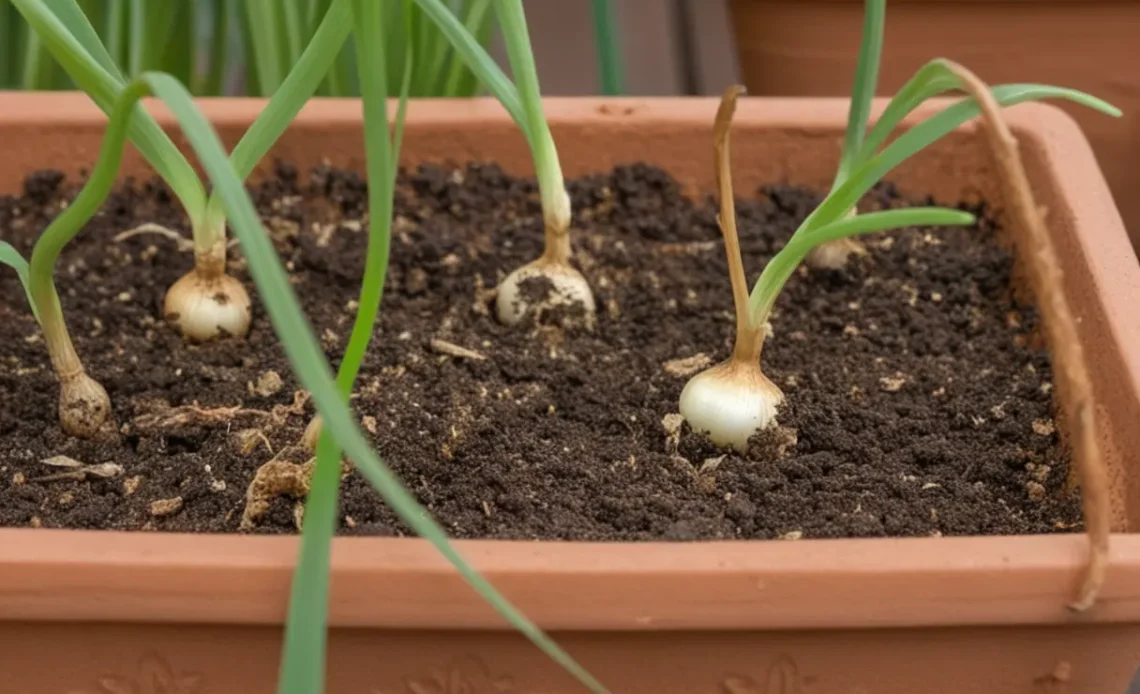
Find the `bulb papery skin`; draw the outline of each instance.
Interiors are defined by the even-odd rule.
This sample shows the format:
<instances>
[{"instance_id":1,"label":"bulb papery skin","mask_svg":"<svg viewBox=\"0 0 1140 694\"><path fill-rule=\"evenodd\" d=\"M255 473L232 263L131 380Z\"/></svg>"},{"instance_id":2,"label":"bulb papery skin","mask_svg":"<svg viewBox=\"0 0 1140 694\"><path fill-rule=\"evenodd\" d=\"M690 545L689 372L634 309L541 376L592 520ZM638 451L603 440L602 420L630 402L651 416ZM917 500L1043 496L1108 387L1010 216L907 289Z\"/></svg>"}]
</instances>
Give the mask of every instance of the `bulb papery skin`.
<instances>
[{"instance_id":1,"label":"bulb papery skin","mask_svg":"<svg viewBox=\"0 0 1140 694\"><path fill-rule=\"evenodd\" d=\"M850 256L855 255L864 255L867 251L860 242L854 238L848 237L828 242L820 245L810 250L803 261L811 268L820 269L839 270L845 267ZM854 206L844 216L845 220L856 216L857 210Z\"/></svg>"},{"instance_id":2,"label":"bulb papery skin","mask_svg":"<svg viewBox=\"0 0 1140 694\"><path fill-rule=\"evenodd\" d=\"M183 337L194 342L207 341L223 335L243 337L248 333L251 320L251 299L242 284L233 278L223 274L205 279L198 271L192 270L177 281L167 293L164 304L164 314L168 321L176 325Z\"/></svg>"},{"instance_id":3,"label":"bulb papery skin","mask_svg":"<svg viewBox=\"0 0 1140 694\"><path fill-rule=\"evenodd\" d=\"M301 447L311 453L315 453L316 449L322 429L322 417L318 414L313 417L303 433L300 442Z\"/></svg>"},{"instance_id":4,"label":"bulb papery skin","mask_svg":"<svg viewBox=\"0 0 1140 694\"><path fill-rule=\"evenodd\" d=\"M61 429L68 435L80 438L91 438L101 429L110 416L111 404L106 390L96 381L82 371L60 381L59 417Z\"/></svg>"},{"instance_id":5,"label":"bulb papery skin","mask_svg":"<svg viewBox=\"0 0 1140 694\"><path fill-rule=\"evenodd\" d=\"M581 306L581 315L587 327L592 327L596 309L593 293L583 275L570 266L558 263L538 261L518 269L507 276L497 289L496 312L500 322L507 325L515 325L529 313L534 312L537 318L553 309ZM545 277L553 284L545 297L536 301L525 297L522 285L527 279Z\"/></svg>"},{"instance_id":6,"label":"bulb papery skin","mask_svg":"<svg viewBox=\"0 0 1140 694\"><path fill-rule=\"evenodd\" d=\"M749 439L755 434L776 425L777 408L783 401L783 394L760 370L759 365L728 361L697 374L687 383L681 394L679 405L680 412L693 430L703 434L718 446L730 446L742 453L748 450Z\"/></svg>"},{"instance_id":7,"label":"bulb papery skin","mask_svg":"<svg viewBox=\"0 0 1140 694\"><path fill-rule=\"evenodd\" d=\"M812 249L807 255L805 259L806 264L815 269L824 269L839 270L845 267L850 256L863 254L867 252L857 240L846 238L825 243Z\"/></svg>"}]
</instances>

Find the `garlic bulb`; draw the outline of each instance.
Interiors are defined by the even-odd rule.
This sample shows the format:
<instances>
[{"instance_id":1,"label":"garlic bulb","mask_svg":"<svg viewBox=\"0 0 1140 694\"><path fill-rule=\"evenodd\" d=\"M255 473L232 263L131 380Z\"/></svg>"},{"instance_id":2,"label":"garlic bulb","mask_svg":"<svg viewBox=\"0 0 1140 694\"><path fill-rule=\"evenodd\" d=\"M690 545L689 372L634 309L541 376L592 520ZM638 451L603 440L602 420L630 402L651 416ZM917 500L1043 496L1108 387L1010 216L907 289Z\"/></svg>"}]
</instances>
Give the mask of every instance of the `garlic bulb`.
<instances>
[{"instance_id":1,"label":"garlic bulb","mask_svg":"<svg viewBox=\"0 0 1140 694\"><path fill-rule=\"evenodd\" d=\"M830 269L834 270L843 269L846 265L849 257L853 255L864 255L866 251L862 244L852 238L844 238L822 244L810 250L805 258L805 263L809 266L816 269Z\"/></svg>"},{"instance_id":2,"label":"garlic bulb","mask_svg":"<svg viewBox=\"0 0 1140 694\"><path fill-rule=\"evenodd\" d=\"M195 269L180 278L168 291L164 305L164 316L177 326L183 336L192 341L200 342L209 340L224 334L243 337L248 333L251 320L251 299L242 284L224 273L208 278Z\"/></svg>"},{"instance_id":3,"label":"garlic bulb","mask_svg":"<svg viewBox=\"0 0 1140 694\"><path fill-rule=\"evenodd\" d=\"M111 409L110 399L105 389L81 369L78 371L60 379L60 397L58 410L61 428L68 435L81 438L89 438L95 435L109 418Z\"/></svg>"},{"instance_id":4,"label":"garlic bulb","mask_svg":"<svg viewBox=\"0 0 1140 694\"><path fill-rule=\"evenodd\" d=\"M836 270L843 269L846 265L849 257L853 255L866 255L866 249L858 240L849 237L839 239L822 244L810 250L803 261L811 268ZM843 217L848 220L857 214L857 210L853 207Z\"/></svg>"},{"instance_id":5,"label":"garlic bulb","mask_svg":"<svg viewBox=\"0 0 1140 694\"><path fill-rule=\"evenodd\" d=\"M496 302L496 310L499 321L507 325L515 325L530 311L538 317L553 309L565 307L580 306L587 326L592 326L595 312L595 300L589 285L582 274L567 264L540 260L513 271L499 286ZM545 297L537 299L525 295L522 285L527 279L543 277L549 280L551 285Z\"/></svg>"},{"instance_id":6,"label":"garlic bulb","mask_svg":"<svg viewBox=\"0 0 1140 694\"><path fill-rule=\"evenodd\" d=\"M755 434L776 425L777 408L783 401L783 393L762 373L758 362L747 362L734 358L695 375L685 386L680 397L679 406L680 412L692 429L705 435L718 446L730 446L740 452L747 451L749 439Z\"/></svg>"}]
</instances>

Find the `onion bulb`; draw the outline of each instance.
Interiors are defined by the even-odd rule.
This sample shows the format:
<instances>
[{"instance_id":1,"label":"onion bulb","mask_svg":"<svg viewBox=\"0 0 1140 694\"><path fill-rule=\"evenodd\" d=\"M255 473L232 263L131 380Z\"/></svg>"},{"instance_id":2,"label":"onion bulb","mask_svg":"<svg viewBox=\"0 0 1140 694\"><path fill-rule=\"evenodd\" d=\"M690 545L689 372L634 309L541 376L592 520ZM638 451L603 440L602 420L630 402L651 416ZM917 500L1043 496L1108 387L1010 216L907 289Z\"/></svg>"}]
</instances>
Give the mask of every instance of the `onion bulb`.
<instances>
[{"instance_id":1,"label":"onion bulb","mask_svg":"<svg viewBox=\"0 0 1140 694\"><path fill-rule=\"evenodd\" d=\"M719 446L730 446L740 452L746 452L750 438L755 434L776 425L777 408L783 401L783 393L762 372L758 363L731 359L696 375L684 386L679 403L680 412L693 430L703 434Z\"/></svg>"},{"instance_id":2,"label":"onion bulb","mask_svg":"<svg viewBox=\"0 0 1140 694\"><path fill-rule=\"evenodd\" d=\"M175 325L186 339L197 342L205 341L224 335L243 337L248 333L251 320L251 299L242 284L230 276L223 274L207 276L195 268L178 280L167 293L164 305L164 316Z\"/></svg>"},{"instance_id":3,"label":"onion bulb","mask_svg":"<svg viewBox=\"0 0 1140 694\"><path fill-rule=\"evenodd\" d=\"M690 379L680 394L679 411L692 429L706 436L718 446L730 446L742 453L747 451L750 437L776 424L777 407L783 402L782 392L761 372L760 359L763 344L771 329L765 316L754 316L751 309L736 224L729 155L729 131L738 96L744 91L743 87L733 85L724 92L714 123L714 150L721 211L717 218L724 240L736 317L735 349L729 360L702 372Z\"/></svg>"},{"instance_id":4,"label":"onion bulb","mask_svg":"<svg viewBox=\"0 0 1140 694\"><path fill-rule=\"evenodd\" d=\"M595 311L595 300L589 285L581 273L566 263L549 261L544 258L511 272L499 286L496 301L496 310L499 321L507 325L515 325L530 312L537 318L554 309L580 307L585 324L591 327ZM544 297L529 296L523 285L526 281L537 278L546 278L551 283Z\"/></svg>"}]
</instances>

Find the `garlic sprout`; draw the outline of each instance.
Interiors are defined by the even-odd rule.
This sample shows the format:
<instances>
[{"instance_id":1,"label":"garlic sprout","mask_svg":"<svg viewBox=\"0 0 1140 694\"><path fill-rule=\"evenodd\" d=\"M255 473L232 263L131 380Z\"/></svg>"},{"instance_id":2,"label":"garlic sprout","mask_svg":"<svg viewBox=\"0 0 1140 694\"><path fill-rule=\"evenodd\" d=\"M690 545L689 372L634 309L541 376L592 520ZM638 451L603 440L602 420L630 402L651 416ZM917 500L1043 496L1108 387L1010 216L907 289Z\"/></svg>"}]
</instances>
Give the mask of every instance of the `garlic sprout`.
<instances>
[{"instance_id":1,"label":"garlic sprout","mask_svg":"<svg viewBox=\"0 0 1140 694\"><path fill-rule=\"evenodd\" d=\"M871 105L875 92L883 42L886 0L866 0L862 38L856 69L855 78L848 114L848 119L840 161L832 187L832 192L845 182L853 167L863 142ZM815 269L842 269L852 255L864 255L866 251L858 240L851 238L842 238L821 245L811 250L805 258L805 264ZM858 212L853 206L846 214L853 216Z\"/></svg>"},{"instance_id":2,"label":"garlic sprout","mask_svg":"<svg viewBox=\"0 0 1140 694\"><path fill-rule=\"evenodd\" d=\"M736 331L734 349L730 359L696 375L685 386L680 397L680 412L694 430L705 434L716 444L745 450L752 435L775 424L777 408L783 401L783 393L761 371L760 358L765 336L763 324L755 321L749 307L748 291L736 226L729 149L729 132L738 97L744 90L742 86L729 87L721 99L714 126L715 162L720 203L718 223L723 234L735 309Z\"/></svg>"},{"instance_id":3,"label":"garlic sprout","mask_svg":"<svg viewBox=\"0 0 1140 694\"><path fill-rule=\"evenodd\" d=\"M203 341L226 335L244 337L250 328L250 297L241 283L226 274L226 216L219 197L208 193L189 161L146 110L139 108L127 131L131 141L169 187L185 209L192 232L195 256L193 269L171 286L164 301L163 314L189 341ZM349 0L333 0L323 3L324 15L286 75L282 64L276 72L284 77L261 113L234 149L230 158L238 175L245 179L329 73L353 26ZM126 87L128 79L76 0L12 0L14 6L71 79L108 115ZM257 44L283 46L287 37L279 35L279 22L271 21L258 28ZM163 3L143 4L132 10L159 15L168 10ZM287 19L297 15L294 3L284 3L279 12ZM246 8L252 12L265 12L264 3L252 3ZM289 54L292 58L300 44L292 40ZM139 34L137 40L153 41L153 37ZM286 54L283 50L274 60L283 59Z\"/></svg>"},{"instance_id":4,"label":"garlic sprout","mask_svg":"<svg viewBox=\"0 0 1140 694\"><path fill-rule=\"evenodd\" d=\"M42 330L52 366L60 385L60 396L58 410L61 428L69 435L85 438L92 437L106 428L113 428L110 398L102 385L88 375L74 347L64 319L60 301L53 277L54 267L62 250L94 215L110 193L122 158L122 146L117 144L126 137L129 118L116 118L108 123L105 141L89 179L76 198L47 227L36 242L26 273L21 271L19 264L7 260L21 275L31 307ZM123 91L119 98L121 104L133 104L145 90L140 84Z\"/></svg>"},{"instance_id":5,"label":"garlic sprout","mask_svg":"<svg viewBox=\"0 0 1140 694\"><path fill-rule=\"evenodd\" d=\"M510 273L499 286L496 303L497 316L501 322L512 326L529 313L537 317L558 308L572 309L560 317L564 322L573 321L577 310L587 326L593 326L595 301L587 280L570 263L572 252L570 240L571 204L566 190L556 147L543 112L536 68L521 0L496 0L496 6L521 104L523 127L534 159L542 206L544 227L544 252L538 259ZM534 293L527 291L528 282L544 278L548 284Z\"/></svg>"},{"instance_id":6,"label":"garlic sprout","mask_svg":"<svg viewBox=\"0 0 1140 694\"><path fill-rule=\"evenodd\" d=\"M921 225L930 226L973 224L973 216L965 212L939 208L915 208L876 212L857 216L841 211L851 209L855 200L892 167L918 149L905 137L872 159L831 194L808 217L783 248L769 261L749 296L736 229L729 155L729 128L742 87L734 85L723 95L714 126L714 144L721 211L717 219L724 237L736 312L736 339L731 359L694 376L685 386L680 397L680 412L692 429L719 445L746 452L751 436L775 426L783 397L778 387L761 372L760 359L775 299L798 265L812 249L826 243L887 229ZM950 127L927 142L920 128L917 139L923 147L955 127L949 118Z\"/></svg>"},{"instance_id":7,"label":"garlic sprout","mask_svg":"<svg viewBox=\"0 0 1140 694\"><path fill-rule=\"evenodd\" d=\"M174 283L166 294L163 311L165 318L174 325L185 338L194 342L202 342L221 336L244 337L248 332L251 320L251 299L240 282L226 274L226 239L223 220L213 232L202 231L194 234L195 246L195 261L193 269Z\"/></svg>"}]
</instances>

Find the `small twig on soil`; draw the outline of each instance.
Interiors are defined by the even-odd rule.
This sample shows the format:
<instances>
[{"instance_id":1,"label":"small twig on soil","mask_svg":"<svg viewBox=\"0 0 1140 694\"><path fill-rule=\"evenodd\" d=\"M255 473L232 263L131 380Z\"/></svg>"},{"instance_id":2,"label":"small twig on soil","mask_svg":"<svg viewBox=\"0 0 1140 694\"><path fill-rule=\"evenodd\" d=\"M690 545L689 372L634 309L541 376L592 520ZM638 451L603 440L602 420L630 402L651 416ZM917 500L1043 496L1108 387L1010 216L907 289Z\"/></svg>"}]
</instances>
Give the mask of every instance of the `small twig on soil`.
<instances>
[{"instance_id":1,"label":"small twig on soil","mask_svg":"<svg viewBox=\"0 0 1140 694\"><path fill-rule=\"evenodd\" d=\"M89 477L108 479L121 475L124 471L120 465L112 462L96 464L86 464L66 456L54 456L54 457L42 460L43 464L55 467L69 468L69 471L29 479L28 482L41 482L67 480L83 480Z\"/></svg>"},{"instance_id":2,"label":"small twig on soil","mask_svg":"<svg viewBox=\"0 0 1140 694\"><path fill-rule=\"evenodd\" d=\"M153 223L148 222L140 225L130 230L122 232L112 238L113 242L118 243L139 235L154 234L162 236L173 241L177 244L178 251L183 252L189 252L194 250L194 245L192 240L175 231L163 226Z\"/></svg>"},{"instance_id":3,"label":"small twig on soil","mask_svg":"<svg viewBox=\"0 0 1140 694\"><path fill-rule=\"evenodd\" d=\"M1068 409L1069 431L1075 443L1074 461L1081 479L1084 519L1090 545L1090 555L1077 596L1069 606L1073 611L1085 611L1094 604L1104 582L1108 564L1111 523L1108 474L1095 432L1093 389L1075 322L1063 292L1063 277L1058 255L1045 224L1043 209L1037 205L1014 137L987 85L965 67L947 61L947 65L961 83L961 88L978 102L994 156L1001 171L1006 200L1037 254L1037 261L1028 263L1030 282L1044 315L1044 326L1059 378L1071 399L1072 406Z\"/></svg>"},{"instance_id":4,"label":"small twig on soil","mask_svg":"<svg viewBox=\"0 0 1140 694\"><path fill-rule=\"evenodd\" d=\"M437 353L455 357L482 361L488 359L483 353L468 349L440 339L432 339L429 344L431 350Z\"/></svg>"},{"instance_id":5,"label":"small twig on soil","mask_svg":"<svg viewBox=\"0 0 1140 694\"><path fill-rule=\"evenodd\" d=\"M240 417L275 418L274 413L261 410L244 408L240 405L214 408L204 408L195 404L177 407L161 406L154 412L143 414L135 418L134 425L142 430L163 430L190 425L213 425L230 422Z\"/></svg>"},{"instance_id":6,"label":"small twig on soil","mask_svg":"<svg viewBox=\"0 0 1140 694\"><path fill-rule=\"evenodd\" d=\"M118 243L137 236L151 234L160 235L176 243L178 252L194 252L194 244L192 240L173 230L155 223L147 222L127 231L122 232L112 238L113 242ZM234 248L241 242L235 238L229 240L226 245L227 249Z\"/></svg>"},{"instance_id":7,"label":"small twig on soil","mask_svg":"<svg viewBox=\"0 0 1140 694\"><path fill-rule=\"evenodd\" d=\"M311 395L307 391L301 390L296 390L293 394L293 402L289 405L278 405L273 407L270 414L273 419L280 423L284 422L289 416L300 416L305 414L305 407Z\"/></svg>"}]
</instances>

